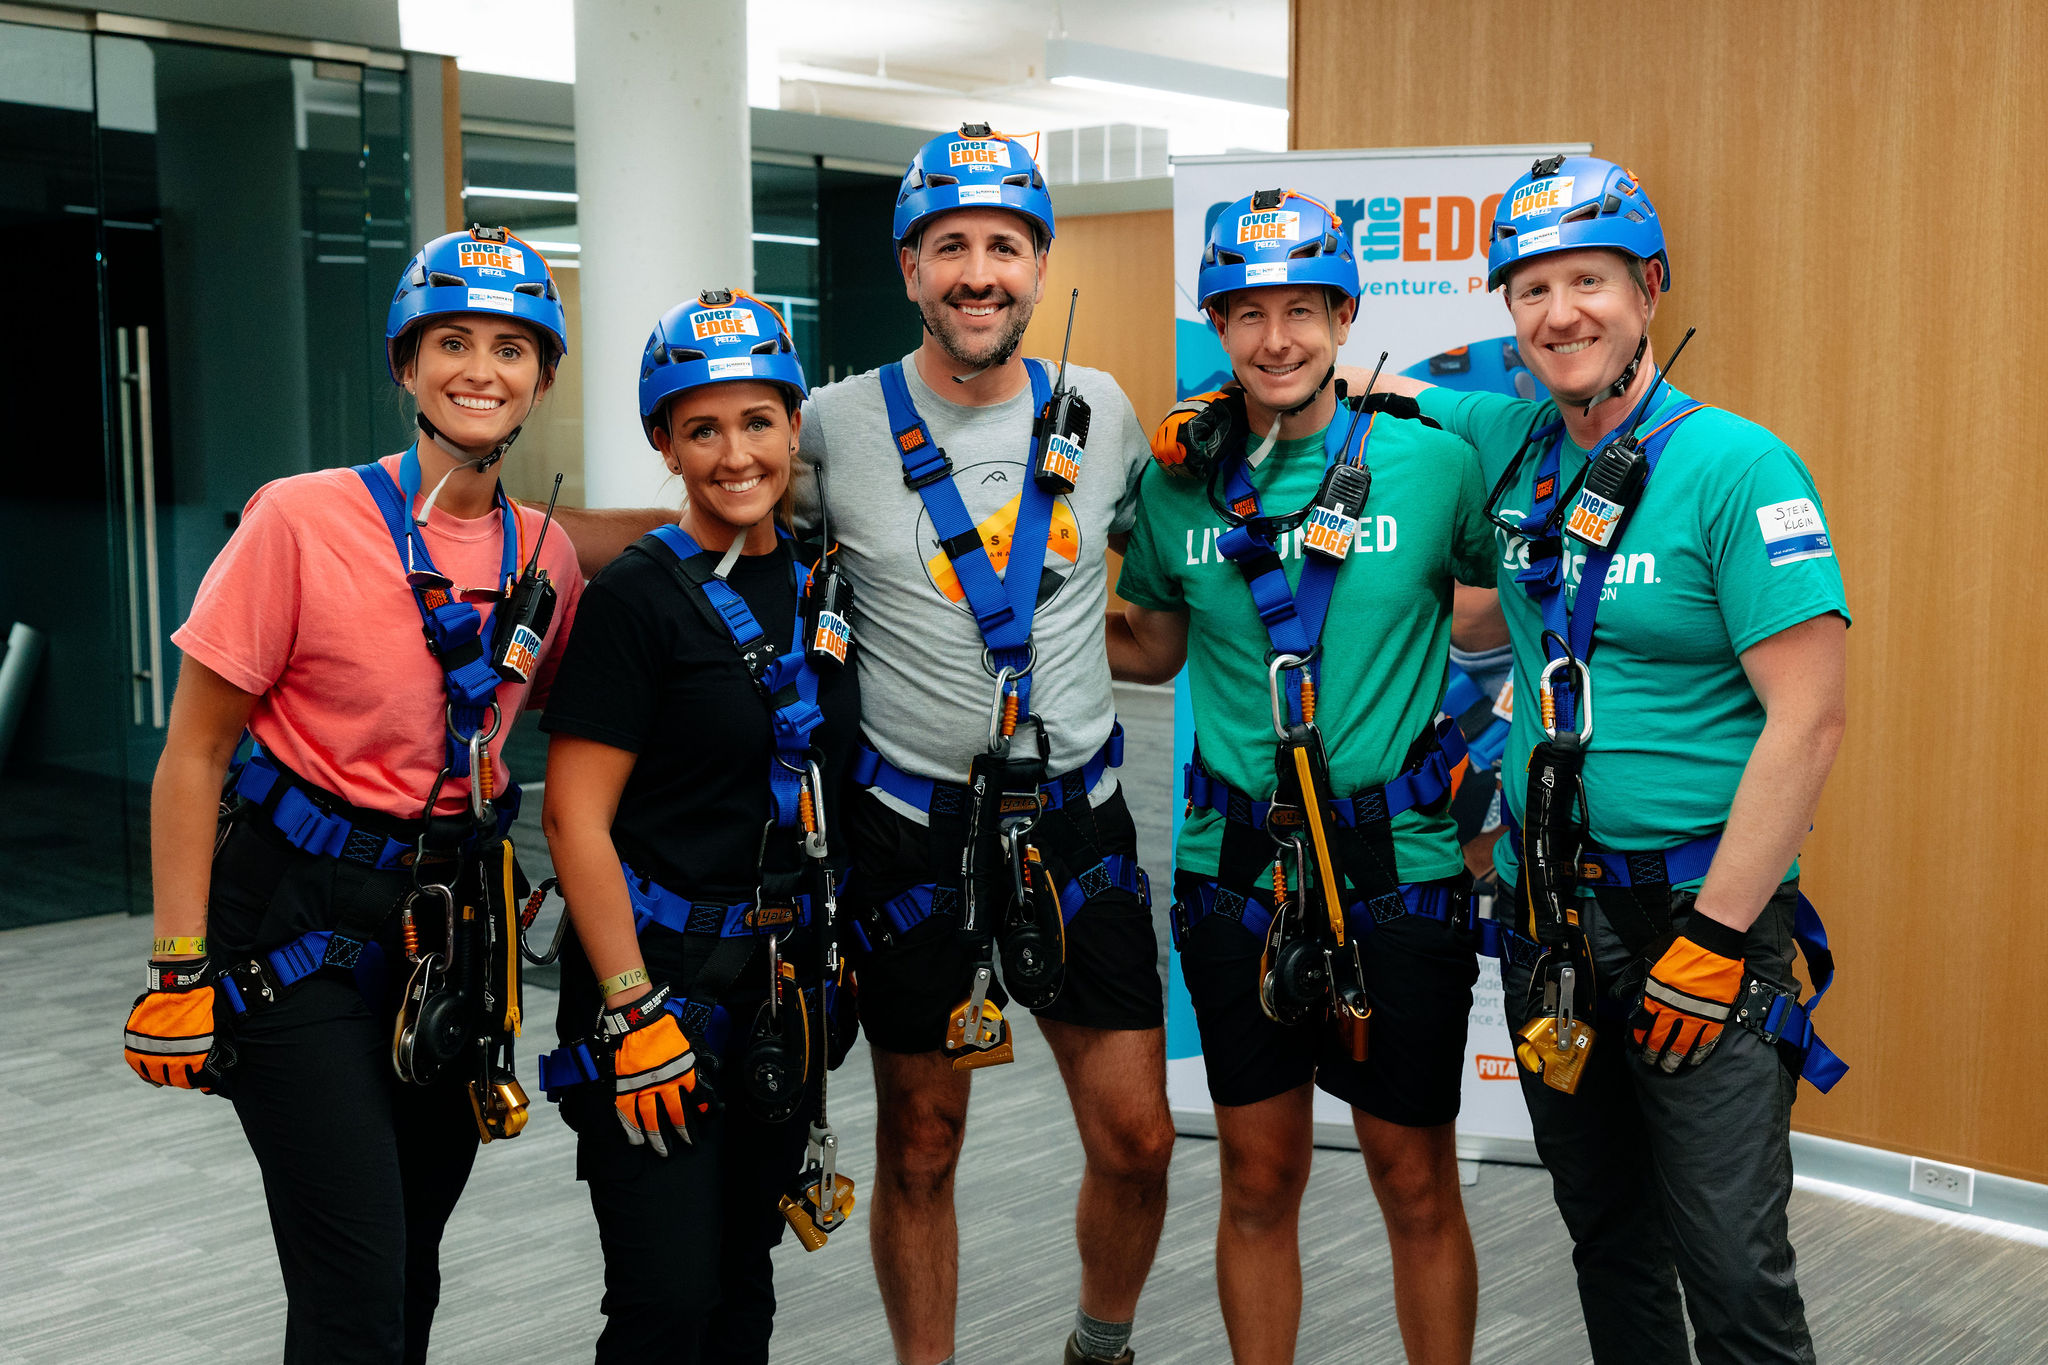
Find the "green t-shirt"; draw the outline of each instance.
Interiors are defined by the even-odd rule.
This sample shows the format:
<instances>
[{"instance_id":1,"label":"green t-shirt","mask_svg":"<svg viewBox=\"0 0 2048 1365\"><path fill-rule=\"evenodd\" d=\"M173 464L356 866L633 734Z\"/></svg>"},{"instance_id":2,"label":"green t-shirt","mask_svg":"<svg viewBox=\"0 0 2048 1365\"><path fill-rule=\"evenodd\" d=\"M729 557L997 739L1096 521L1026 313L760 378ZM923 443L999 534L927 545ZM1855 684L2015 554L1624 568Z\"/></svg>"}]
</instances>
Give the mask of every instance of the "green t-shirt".
<instances>
[{"instance_id":1,"label":"green t-shirt","mask_svg":"<svg viewBox=\"0 0 2048 1365\"><path fill-rule=\"evenodd\" d=\"M1726 411L1707 407L1675 427L1606 575L1591 658L1594 729L1584 775L1592 838L1617 850L1663 848L1720 831L1766 715L1738 660L1744 649L1801 622L1832 612L1848 618L1843 585L1813 479L1800 459L1769 430ZM1526 543L1497 530L1500 599L1513 644L1515 707L1502 773L1506 801L1518 822L1521 816L1528 754L1541 732L1535 685L1544 661L1542 611L1514 574L1528 564ZM1530 431L1556 414L1548 402L1434 387L1420 397L1423 412L1477 447L1489 487L1500 479ZM1497 510L1510 523L1527 515L1542 451L1532 447ZM1641 427L1646 433L1692 399L1667 385ZM1568 488L1588 454L1566 438L1559 473L1560 487ZM1512 883L1519 851L1505 838L1495 845L1496 867ZM1565 592L1573 599L1588 546L1566 535L1574 560Z\"/></svg>"},{"instance_id":2,"label":"green t-shirt","mask_svg":"<svg viewBox=\"0 0 2048 1365\"><path fill-rule=\"evenodd\" d=\"M1373 478L1354 547L1337 574L1324 630L1315 719L1326 747L1333 790L1342 796L1396 777L1411 746L1433 724L1445 685L1453 581L1492 585L1496 549L1482 510L1485 490L1475 452L1465 443L1421 423L1380 416L1365 453ZM1118 584L1118 594L1146 609L1187 612L1189 620L1189 682L1203 763L1217 776L1263 800L1275 791L1275 753L1266 668L1270 641L1240 571L1215 550L1225 528L1200 484L1151 469L1141 483L1139 510ZM1278 443L1250 476L1269 514L1300 508L1317 492L1326 464L1324 436ZM1403 882L1454 876L1463 865L1451 816L1409 810L1392 822L1397 864ZM1194 812L1183 822L1176 850L1176 870L1207 876L1217 873L1224 820L1216 812ZM1279 547L1289 584L1298 585L1302 563L1299 529Z\"/></svg>"}]
</instances>

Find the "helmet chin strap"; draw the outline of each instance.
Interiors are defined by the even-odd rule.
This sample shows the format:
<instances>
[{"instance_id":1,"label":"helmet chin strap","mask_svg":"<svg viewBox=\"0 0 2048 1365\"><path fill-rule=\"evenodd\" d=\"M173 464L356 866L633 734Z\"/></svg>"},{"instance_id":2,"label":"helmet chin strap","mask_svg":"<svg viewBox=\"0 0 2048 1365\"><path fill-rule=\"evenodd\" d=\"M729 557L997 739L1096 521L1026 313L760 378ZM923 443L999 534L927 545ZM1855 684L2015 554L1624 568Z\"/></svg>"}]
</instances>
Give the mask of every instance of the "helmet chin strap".
<instances>
[{"instance_id":1,"label":"helmet chin strap","mask_svg":"<svg viewBox=\"0 0 2048 1365\"><path fill-rule=\"evenodd\" d=\"M460 469L469 468L482 472L491 468L502 460L523 429L524 420L529 417L538 400L539 392L537 388L529 403L527 415L506 436L483 454L477 455L447 438L427 417L423 410L416 412L416 424L421 432L445 453L458 461L433 487L415 518L415 524L424 525L448 479Z\"/></svg>"},{"instance_id":2,"label":"helmet chin strap","mask_svg":"<svg viewBox=\"0 0 2048 1365\"><path fill-rule=\"evenodd\" d=\"M1647 330L1640 337L1633 355L1613 383L1586 399L1582 408L1582 415L1589 415L1592 407L1625 394L1636 376L1647 346Z\"/></svg>"}]
</instances>

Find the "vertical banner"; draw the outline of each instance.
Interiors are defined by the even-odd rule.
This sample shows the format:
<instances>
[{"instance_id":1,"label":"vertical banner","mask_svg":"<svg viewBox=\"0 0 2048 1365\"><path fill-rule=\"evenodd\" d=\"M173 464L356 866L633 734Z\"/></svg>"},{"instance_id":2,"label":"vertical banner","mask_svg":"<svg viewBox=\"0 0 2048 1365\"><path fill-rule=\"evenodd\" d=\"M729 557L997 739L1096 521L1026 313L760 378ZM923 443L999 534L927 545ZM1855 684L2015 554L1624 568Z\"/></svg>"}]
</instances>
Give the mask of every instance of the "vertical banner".
<instances>
[{"instance_id":1,"label":"vertical banner","mask_svg":"<svg viewBox=\"0 0 2048 1365\"><path fill-rule=\"evenodd\" d=\"M1459 388L1498 387L1509 393L1533 382L1513 351L1512 329L1501 299L1485 289L1488 229L1501 192L1544 154L1589 154L1590 144L1547 146L1328 151L1176 159L1174 163L1174 242L1177 397L1218 388L1231 375L1227 355L1195 301L1199 260L1211 224L1230 202L1261 189L1292 188L1330 205L1347 230L1363 284L1358 313L1339 361L1369 370L1384 349L1389 373L1404 372ZM1458 1144L1460 1157L1535 1161L1531 1132L1509 1044L1497 962L1481 957L1468 1033ZM1168 1089L1177 1124L1183 1132L1215 1131L1192 1007L1177 967L1169 979ZM1318 1142L1355 1146L1349 1107L1318 1090L1314 1101ZM1176 686L1176 771L1192 758L1193 722L1184 675Z\"/></svg>"}]
</instances>

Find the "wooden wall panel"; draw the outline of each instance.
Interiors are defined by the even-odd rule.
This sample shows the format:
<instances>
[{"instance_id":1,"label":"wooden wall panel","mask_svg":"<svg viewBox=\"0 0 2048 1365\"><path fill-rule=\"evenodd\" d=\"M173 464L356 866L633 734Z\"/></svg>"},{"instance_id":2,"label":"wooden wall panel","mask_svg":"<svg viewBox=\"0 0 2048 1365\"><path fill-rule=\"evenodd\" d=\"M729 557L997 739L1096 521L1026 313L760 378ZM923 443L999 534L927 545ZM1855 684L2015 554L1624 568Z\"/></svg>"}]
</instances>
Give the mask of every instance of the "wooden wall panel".
<instances>
[{"instance_id":1,"label":"wooden wall panel","mask_svg":"<svg viewBox=\"0 0 2048 1365\"><path fill-rule=\"evenodd\" d=\"M2036 0L1979 3L1722 0L1621 8L1596 0L1513 6L1493 0L1362 6L1353 0L1293 0L1292 131L1300 147L1384 147L1584 140L1639 173L1667 222L1675 286L1656 319L1663 354L1690 323L1701 329L1685 358L1685 388L1773 428L1812 466L1828 508L1853 610L1850 731L1807 848L1809 888L1829 918L1842 973L1821 1014L1827 1038L1855 1067L1831 1097L1804 1090L1795 1115L1802 1130L2048 1181L2048 1091L2038 1062L2045 894L2036 864L2048 629L2035 578L2047 547L2048 456L2035 419L2043 408L2044 168L2048 166L2048 10Z\"/></svg>"},{"instance_id":2,"label":"wooden wall panel","mask_svg":"<svg viewBox=\"0 0 2048 1365\"><path fill-rule=\"evenodd\" d=\"M1022 346L1023 353L1058 362L1071 289L1080 288L1071 355L1074 362L1113 373L1132 402L1142 425L1149 431L1174 403L1171 211L1158 211L1062 217L1050 256L1046 287Z\"/></svg>"}]
</instances>

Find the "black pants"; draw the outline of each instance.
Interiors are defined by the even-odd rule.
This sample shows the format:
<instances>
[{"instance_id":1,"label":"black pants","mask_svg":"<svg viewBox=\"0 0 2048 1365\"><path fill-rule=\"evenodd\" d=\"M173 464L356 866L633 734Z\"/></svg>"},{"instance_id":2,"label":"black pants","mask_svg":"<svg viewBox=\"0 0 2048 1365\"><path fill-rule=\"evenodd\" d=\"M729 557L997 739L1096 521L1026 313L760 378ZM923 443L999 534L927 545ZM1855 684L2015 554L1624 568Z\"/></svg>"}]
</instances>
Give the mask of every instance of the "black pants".
<instances>
[{"instance_id":1,"label":"black pants","mask_svg":"<svg viewBox=\"0 0 2048 1365\"><path fill-rule=\"evenodd\" d=\"M464 1086L476 1067L458 1063L433 1087L399 1083L391 1063L392 1005L397 988L389 982L373 1008L355 980L322 974L300 981L276 1002L234 1019L222 1003L216 1022L238 1051L228 1092L260 1168L287 1298L286 1365L389 1365L424 1361L440 1290L438 1252L443 1230L468 1178L480 1141ZM331 925L336 862L293 851L267 831L237 824L214 864L209 933L221 946L220 960L280 946L307 928ZM399 962L394 924L382 937L386 962ZM393 903L410 882L409 872L388 872Z\"/></svg>"},{"instance_id":2,"label":"black pants","mask_svg":"<svg viewBox=\"0 0 2048 1365\"><path fill-rule=\"evenodd\" d=\"M1774 1048L1732 1021L1708 1061L1667 1075L1631 1053L1626 1001L1602 1001L1595 1044L1576 1094L1564 1095L1523 1070L1521 1080L1541 1158L1554 1179L1554 1198L1572 1236L1579 1294L1594 1360L1602 1365L1687 1365L1685 1321L1689 1315L1701 1365L1814 1362L1785 1210L1792 1186L1788 1120L1797 1082ZM1790 986L1795 886L1786 884L1750 929L1745 956L1750 972L1776 984ZM1594 913L1589 931L1600 979L1611 980L1632 960L1602 914ZM1509 1027L1516 1030L1541 1005L1529 999L1530 967L1502 964ZM1680 896L1673 916L1681 928L1692 898Z\"/></svg>"},{"instance_id":3,"label":"black pants","mask_svg":"<svg viewBox=\"0 0 2048 1365\"><path fill-rule=\"evenodd\" d=\"M237 1031L232 1100L261 1171L289 1306L284 1359L287 1363L423 1362L440 1291L438 1255L442 1232L469 1176L480 1140L461 1079L425 1087L399 1084L391 1070L389 1021L372 1016L353 982L316 977L303 982L276 1005L245 1017Z\"/></svg>"},{"instance_id":4,"label":"black pants","mask_svg":"<svg viewBox=\"0 0 2048 1365\"><path fill-rule=\"evenodd\" d=\"M766 1365L776 1305L771 1254L788 1226L776 1207L779 1197L796 1182L816 1095L781 1124L762 1124L733 1093L722 1112L692 1127L693 1143L658 1157L650 1147L630 1145L611 1105L607 1084L593 1084L564 1102L564 1114L579 1131L577 1175L587 1183L605 1258L604 1326L597 1344L596 1361L649 1365Z\"/></svg>"}]
</instances>

